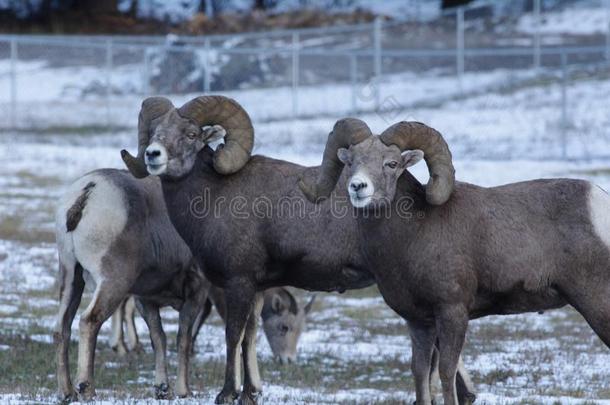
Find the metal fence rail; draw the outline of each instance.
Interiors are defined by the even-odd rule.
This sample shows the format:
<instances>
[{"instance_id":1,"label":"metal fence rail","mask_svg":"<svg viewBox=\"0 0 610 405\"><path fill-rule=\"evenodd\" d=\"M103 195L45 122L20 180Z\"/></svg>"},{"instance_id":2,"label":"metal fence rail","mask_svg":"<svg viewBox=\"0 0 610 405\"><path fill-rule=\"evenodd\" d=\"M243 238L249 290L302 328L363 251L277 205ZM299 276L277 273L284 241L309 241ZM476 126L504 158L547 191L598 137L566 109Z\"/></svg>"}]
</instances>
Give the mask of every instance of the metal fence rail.
<instances>
[{"instance_id":1,"label":"metal fence rail","mask_svg":"<svg viewBox=\"0 0 610 405\"><path fill-rule=\"evenodd\" d=\"M558 83L562 86L561 117L562 138L566 138L567 129L571 120L567 89L572 71L594 66L606 66L610 61L610 0L608 6L608 30L595 44L557 45L545 44L539 26L542 20L541 0L534 0L534 20L536 24L531 35L524 35L519 45L509 44L513 38L500 38L490 46L477 39L478 32L472 29L476 22L469 15L473 7L462 7L443 13L443 21L426 24L400 21L386 22L378 18L373 23L350 26L204 36L200 37L0 35L0 64L0 80L8 80L8 94L0 96L0 104L5 97L9 112L5 128L25 127L20 116L20 106L28 103L20 89L28 78L27 65L36 71L36 61L43 61L46 68L86 68L96 72L94 82L81 97L97 99L105 107L105 123L114 122L113 100L121 96L136 95L140 98L153 93L180 94L272 87L290 89L290 118L307 117L310 113L303 108L302 91L312 86L342 83L351 88L347 110L352 112L381 111L393 107L385 105L381 88L390 76L409 71L417 73L435 69L442 75L454 75L456 93L462 92L464 75L470 72L487 71L499 68L513 70L530 70L555 74ZM432 24L444 24L439 40L431 47L411 32L427 28ZM129 88L118 93L113 80L127 70L132 78ZM193 82L183 89L157 71L175 71L176 80L194 76ZM363 86L371 88L370 103L358 103ZM567 141L563 141L562 155L566 155ZM77 74L74 79L75 85L80 80ZM271 118L288 118L280 115Z\"/></svg>"}]
</instances>

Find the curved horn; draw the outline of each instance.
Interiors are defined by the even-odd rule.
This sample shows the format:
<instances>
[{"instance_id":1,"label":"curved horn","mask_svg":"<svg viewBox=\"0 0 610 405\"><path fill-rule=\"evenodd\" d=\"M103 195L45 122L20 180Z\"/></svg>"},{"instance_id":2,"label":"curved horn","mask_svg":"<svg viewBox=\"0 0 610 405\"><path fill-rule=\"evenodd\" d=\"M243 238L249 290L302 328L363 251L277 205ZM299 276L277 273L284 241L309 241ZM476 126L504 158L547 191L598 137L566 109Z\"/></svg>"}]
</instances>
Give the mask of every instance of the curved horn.
<instances>
[{"instance_id":1,"label":"curved horn","mask_svg":"<svg viewBox=\"0 0 610 405\"><path fill-rule=\"evenodd\" d=\"M134 157L125 150L121 150L121 156L128 169L135 178L143 178L149 176L144 161L144 153L149 141L150 135L150 129L151 121L160 117L175 107L168 98L160 97L149 97L143 101L139 115L138 124L138 152L137 157Z\"/></svg>"},{"instance_id":2,"label":"curved horn","mask_svg":"<svg viewBox=\"0 0 610 405\"><path fill-rule=\"evenodd\" d=\"M448 146L440 133L434 129L418 122L407 122L403 121L393 125L386 129L380 136L381 141L387 145L396 145L402 151L409 149L421 149L424 153L424 158L428 167L430 178L426 187L426 198L428 202L433 205L442 205L448 200L453 190L455 181L455 171L452 161L452 156Z\"/></svg>"},{"instance_id":3,"label":"curved horn","mask_svg":"<svg viewBox=\"0 0 610 405\"><path fill-rule=\"evenodd\" d=\"M249 116L242 106L234 100L223 96L200 96L188 102L178 109L178 113L183 117L191 119L200 126L213 125L221 125L226 131L225 146L215 152L213 163L216 171L221 174L229 174L237 172L247 163L251 155L254 139L254 130Z\"/></svg>"},{"instance_id":4,"label":"curved horn","mask_svg":"<svg viewBox=\"0 0 610 405\"><path fill-rule=\"evenodd\" d=\"M340 148L347 148L352 145L360 143L372 135L371 131L368 126L364 121L354 118L345 118L336 122L328 137L318 178L315 184L308 184L303 178L299 182L299 187L310 202L316 202L323 198L327 198L331 193L335 186L339 178L343 168L343 164L338 158L337 153Z\"/></svg>"}]
</instances>

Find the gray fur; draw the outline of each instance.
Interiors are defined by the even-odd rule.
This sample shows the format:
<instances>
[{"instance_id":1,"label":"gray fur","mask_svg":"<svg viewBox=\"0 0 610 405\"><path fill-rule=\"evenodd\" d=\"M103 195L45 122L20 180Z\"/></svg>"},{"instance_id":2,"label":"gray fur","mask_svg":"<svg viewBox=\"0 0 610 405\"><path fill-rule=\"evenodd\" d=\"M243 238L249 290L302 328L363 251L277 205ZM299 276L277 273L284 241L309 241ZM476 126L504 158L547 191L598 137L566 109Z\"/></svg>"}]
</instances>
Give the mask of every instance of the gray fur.
<instances>
[{"instance_id":1,"label":"gray fur","mask_svg":"<svg viewBox=\"0 0 610 405\"><path fill-rule=\"evenodd\" d=\"M606 345L610 347L610 307L608 299L610 280L610 250L596 230L588 207L594 185L585 181L566 179L536 180L489 188L458 182L448 201L438 207L427 202L424 187L405 169L407 165L399 149L394 146L387 146L375 136L338 153L345 164L343 190L351 187L353 177L366 172L374 194L367 205L358 209L359 241L385 301L392 309L409 322L420 346L431 346L439 339L439 369L445 405L456 402L455 379L459 355L462 349L469 319L495 314L513 314L545 310L571 304L579 311ZM426 377L428 358L420 358L420 363L414 360L413 368L418 388ZM599 218L610 211L610 197L598 194L596 205ZM399 201L410 201L408 212L398 215ZM430 398L418 391L417 402L430 405ZM385 165L388 160L405 163L392 170ZM371 215L379 209L390 215ZM359 196L353 195L352 202L359 202Z\"/></svg>"},{"instance_id":2,"label":"gray fur","mask_svg":"<svg viewBox=\"0 0 610 405\"><path fill-rule=\"evenodd\" d=\"M241 170L229 176L221 175L214 170L214 152L211 148L202 146L196 138L190 139L184 131L183 119L169 112L166 117L161 117L150 129L151 136L147 151L160 151L160 162L153 157L146 157L148 168L159 174L162 180L163 192L171 220L192 251L212 283L223 288L232 305L228 307L226 335L227 343L227 364L224 386L215 403L229 403L238 396L239 386L236 375L235 362L243 336L249 337L246 327L254 307L257 292L272 287L287 285L314 291L338 291L369 286L373 283L372 270L359 249L357 223L351 215L332 215L331 200L327 200L318 207L302 198L297 185L300 179L316 179L319 173L319 167L310 168L262 156L253 156ZM256 196L263 196L271 209L272 215L259 215L252 204L246 204L244 216L236 216L229 203L218 206L214 212L203 213L193 210L199 203L225 201L242 197L251 203ZM259 382L253 383L248 368L241 398L247 403L255 402L261 387ZM303 215L280 215L282 203L288 199L297 199L303 210ZM159 163L167 164L167 171L159 172L154 170ZM347 193L341 190L335 195L347 202ZM129 165L126 152L122 155Z\"/></svg>"},{"instance_id":3,"label":"gray fur","mask_svg":"<svg viewBox=\"0 0 610 405\"><path fill-rule=\"evenodd\" d=\"M147 307L143 314L155 343L157 393L160 398L168 395L168 386L165 355L165 335L158 320L160 305L171 305L180 310L179 341L179 374L175 391L178 396L188 395L188 356L190 351L192 328L197 310L203 306L209 285L200 269L193 264L191 252L169 221L158 179L135 180L128 172L111 169L93 171L75 182L61 199L57 214L57 239L60 267L60 310L55 338L57 346L58 381L61 395L64 399L88 398L94 395L93 372L94 349L100 325L115 311L129 294L137 295L139 307ZM68 365L68 348L71 325L81 298L85 280L93 280L96 284L93 301L81 316L80 327L78 374L76 393L72 385ZM88 185L83 189L79 188L84 181ZM83 278L83 272L91 276Z\"/></svg>"},{"instance_id":4,"label":"gray fur","mask_svg":"<svg viewBox=\"0 0 610 405\"><path fill-rule=\"evenodd\" d=\"M263 330L275 357L281 363L296 363L297 347L298 341L306 326L306 317L310 310L315 296L311 300L306 306L300 306L291 292L285 288L274 288L265 292L263 308L261 314L263 321Z\"/></svg>"},{"instance_id":5,"label":"gray fur","mask_svg":"<svg viewBox=\"0 0 610 405\"><path fill-rule=\"evenodd\" d=\"M311 309L315 296L305 306L301 306L291 292L285 288L272 288L265 291L263 297L263 305L261 313L263 322L262 326L269 345L276 359L281 363L290 363L295 362L298 342L306 326L307 316ZM112 348L122 356L131 351L140 351L141 347L135 327L134 320L135 312L130 310L133 300L133 296L122 303L120 308L113 315L113 334L111 338ZM223 290L217 287L211 286L208 294L208 298L198 314L193 329L193 338L192 347L194 347L197 336L211 312L212 307L216 307L219 315L224 322L226 315L226 305ZM122 325L123 321L127 327L129 342L125 345ZM280 299L283 304L280 308L272 306L276 299Z\"/></svg>"}]
</instances>

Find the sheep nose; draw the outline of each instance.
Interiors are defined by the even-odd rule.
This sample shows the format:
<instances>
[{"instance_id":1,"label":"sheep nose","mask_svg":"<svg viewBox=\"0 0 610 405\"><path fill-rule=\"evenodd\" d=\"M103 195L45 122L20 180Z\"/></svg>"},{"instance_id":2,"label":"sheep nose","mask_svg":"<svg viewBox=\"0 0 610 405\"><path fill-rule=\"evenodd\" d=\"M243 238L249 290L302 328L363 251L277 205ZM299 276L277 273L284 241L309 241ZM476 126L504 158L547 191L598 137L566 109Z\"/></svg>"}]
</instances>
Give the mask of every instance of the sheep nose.
<instances>
[{"instance_id":1,"label":"sheep nose","mask_svg":"<svg viewBox=\"0 0 610 405\"><path fill-rule=\"evenodd\" d=\"M160 156L161 155L161 151L157 149L153 149L151 150L147 149L145 153L148 158L155 158Z\"/></svg>"},{"instance_id":2,"label":"sheep nose","mask_svg":"<svg viewBox=\"0 0 610 405\"><path fill-rule=\"evenodd\" d=\"M367 188L367 183L363 181L359 180L354 180L356 181L352 181L350 185L351 189L355 192L357 192L363 189Z\"/></svg>"}]
</instances>

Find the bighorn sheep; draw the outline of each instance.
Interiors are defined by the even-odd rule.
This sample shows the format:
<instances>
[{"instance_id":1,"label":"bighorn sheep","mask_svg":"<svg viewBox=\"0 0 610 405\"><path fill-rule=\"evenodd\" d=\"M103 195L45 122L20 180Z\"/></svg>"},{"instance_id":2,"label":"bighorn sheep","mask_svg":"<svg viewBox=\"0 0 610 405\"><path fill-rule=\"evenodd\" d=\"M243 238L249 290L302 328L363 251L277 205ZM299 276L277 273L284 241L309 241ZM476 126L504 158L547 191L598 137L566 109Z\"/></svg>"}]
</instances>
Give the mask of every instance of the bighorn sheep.
<instances>
[{"instance_id":1,"label":"bighorn sheep","mask_svg":"<svg viewBox=\"0 0 610 405\"><path fill-rule=\"evenodd\" d=\"M261 315L263 319L263 330L275 359L281 363L292 363L296 361L297 345L300 337L306 326L306 318L310 311L315 300L315 294L306 305L302 306L290 291L285 287L266 289L263 296L263 305ZM125 354L129 351L141 349L134 320L135 314L135 298L130 296L112 316L113 325L112 326L111 347L121 355ZM226 306L222 289L212 286L209 291L207 300L197 316L193 329L193 339L191 347L194 347L197 335L211 312L212 305L216 307L221 319L225 320ZM122 323L126 325L128 340L128 344L124 343Z\"/></svg>"},{"instance_id":2,"label":"bighorn sheep","mask_svg":"<svg viewBox=\"0 0 610 405\"><path fill-rule=\"evenodd\" d=\"M167 215L159 181L155 179L137 180L124 171L106 169L93 172L76 181L65 193L57 213L57 236L60 264L65 271L62 275L61 310L56 337L58 345L58 379L63 396L71 400L72 393L67 360L67 343L70 329L80 295L78 291L71 292L71 288L80 288L80 269L87 263L99 264L100 269L91 266L83 268L94 281L99 277L113 278L107 260L131 264L122 269L121 277L110 286L113 296L126 288L140 292L137 303L149 327L156 358L156 377L155 388L157 397L163 398L169 395L166 369L165 336L159 319L159 307L166 305L183 308L183 294L198 296L196 315L191 321L192 338L191 347L213 304L223 319L226 312L222 289L212 286L192 262L190 251L174 230ZM305 321L304 317L313 300L302 310L290 292L280 287L265 291L264 321L263 326L273 352L281 360L293 359L296 352L296 344ZM113 315L111 346L120 354L139 348L139 342L134 322L136 301L132 295L124 299ZM126 238L126 231L131 239L128 243L141 245L142 249L152 248L156 257L149 257L147 251L138 252L146 257L131 257L118 242ZM176 395L183 396L188 394L188 370L186 365L180 367ZM98 310L108 311L107 301L113 299L108 289L96 289L95 298L101 302ZM140 214L127 225L123 224L126 203L130 209L137 209ZM190 350L180 338L181 343L179 360L184 362L183 350ZM124 344L122 322L127 324L128 345ZM140 282L150 283L147 288L155 292L151 295L141 288ZM273 331L275 325L287 328L291 332ZM126 287L120 284L135 277L137 281ZM77 263L70 274L68 266L74 259ZM194 278L198 284L187 285ZM181 315L180 328L185 326ZM170 290L162 290L166 283ZM104 222L95 223L101 217ZM200 291L188 291L193 288ZM97 254L99 259L92 259Z\"/></svg>"},{"instance_id":3,"label":"bighorn sheep","mask_svg":"<svg viewBox=\"0 0 610 405\"><path fill-rule=\"evenodd\" d=\"M138 177L160 175L170 218L213 284L224 288L228 303L226 330L227 358L224 385L215 403L231 403L238 395L239 386L238 353L242 345L245 370L245 377L241 398L244 403L254 402L261 389L255 350L256 320L253 316L257 292L273 286L289 285L310 290L339 291L371 285L374 281L369 268L359 250L356 221L348 216L335 215L330 204L317 207L301 198L296 182L303 176L316 176L319 170L261 156L251 156L254 132L249 116L236 101L221 96L204 96L193 99L177 110L167 98L151 97L143 101L138 124L139 141L137 158L122 150L122 156L131 173ZM224 136L225 145L215 151L205 145L220 136ZM220 128L215 134L202 131L202 127L211 125Z\"/></svg>"},{"instance_id":4,"label":"bighorn sheep","mask_svg":"<svg viewBox=\"0 0 610 405\"><path fill-rule=\"evenodd\" d=\"M167 363L165 355L166 342L159 315L159 306L171 305L180 311L178 339L179 347L179 365L175 392L179 397L188 395L188 368L192 330L198 310L203 307L210 284L193 262L190 250L175 230L168 217L158 179L135 180L128 172L111 169L102 169L90 173L75 181L62 196L56 214L56 237L58 246L60 287L60 306L57 327L53 337L57 345L57 375L60 393L67 402L77 397L88 398L95 394L93 377L95 348L99 329L129 294L136 295L139 309L149 328L156 358L155 385L157 397L166 397L168 393ZM95 290L91 303L81 315L76 393L71 382L68 359L71 325L79 305L86 280L94 282Z\"/></svg>"},{"instance_id":5,"label":"bighorn sheep","mask_svg":"<svg viewBox=\"0 0 610 405\"><path fill-rule=\"evenodd\" d=\"M451 153L441 134L421 123L401 122L388 128L379 136L374 136L361 120L345 119L337 122L329 136L318 180L304 179L299 185L309 200L319 202L330 195L343 171L358 225L360 244L383 297L391 308L410 322L413 338L429 350L413 353L413 370L417 385L417 404L430 404L432 400L424 388L429 376L430 356L434 341L439 340L440 359L439 369L445 404L456 404L455 380L458 357L462 349L469 320L493 314L510 314L551 309L570 304L579 311L606 345L610 345L610 196L587 181L564 179L537 180L487 188L455 181ZM425 188L406 169L424 157L431 177Z\"/></svg>"}]
</instances>

